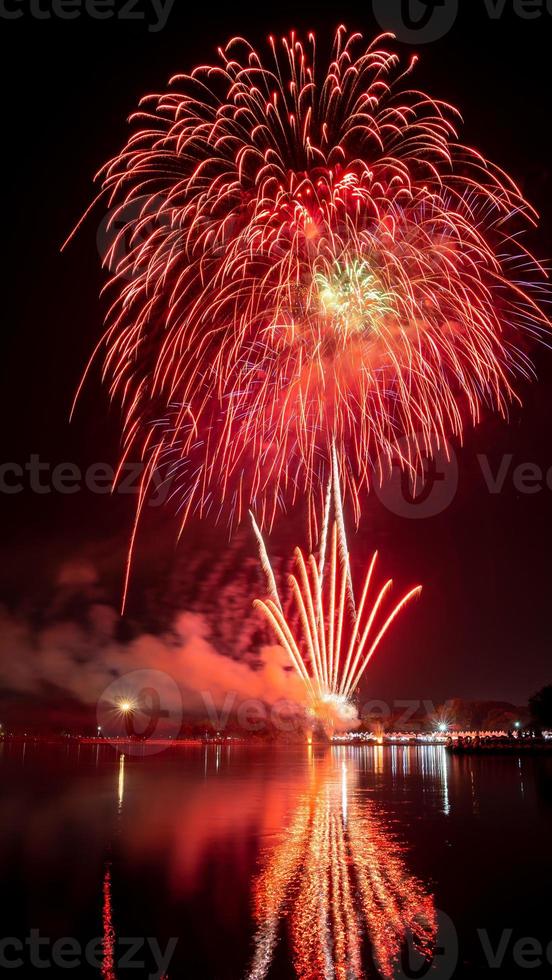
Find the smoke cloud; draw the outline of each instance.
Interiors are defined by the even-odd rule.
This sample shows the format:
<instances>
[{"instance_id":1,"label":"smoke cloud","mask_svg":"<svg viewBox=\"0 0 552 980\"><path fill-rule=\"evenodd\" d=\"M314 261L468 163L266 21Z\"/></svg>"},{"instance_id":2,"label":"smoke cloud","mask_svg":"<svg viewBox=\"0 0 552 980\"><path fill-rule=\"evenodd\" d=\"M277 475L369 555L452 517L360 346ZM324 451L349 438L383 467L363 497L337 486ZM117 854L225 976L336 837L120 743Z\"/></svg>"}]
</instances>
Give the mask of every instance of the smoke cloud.
<instances>
[{"instance_id":1,"label":"smoke cloud","mask_svg":"<svg viewBox=\"0 0 552 980\"><path fill-rule=\"evenodd\" d=\"M18 704L24 709L24 727L41 726L40 715L46 714L50 727L55 717L57 727L80 725L87 716L86 730L92 731L92 711L104 735L124 735L131 719L134 733L142 735L153 712L156 718L155 737L178 737L184 722L207 721L214 730L236 727L246 733L274 729L287 733L311 727L305 688L281 646L267 643L266 626L251 606L256 561L243 560L238 544L224 551L216 563L200 548L194 549L168 580L165 594L150 596L141 613L121 617L108 592L102 563L76 557L63 563L52 576L49 592L25 607L15 609L0 605L0 702L9 719L14 713L23 721ZM316 706L316 717L326 730L352 729L359 724L356 708L344 699L330 698ZM120 706L127 703L133 707L126 717Z\"/></svg>"}]
</instances>

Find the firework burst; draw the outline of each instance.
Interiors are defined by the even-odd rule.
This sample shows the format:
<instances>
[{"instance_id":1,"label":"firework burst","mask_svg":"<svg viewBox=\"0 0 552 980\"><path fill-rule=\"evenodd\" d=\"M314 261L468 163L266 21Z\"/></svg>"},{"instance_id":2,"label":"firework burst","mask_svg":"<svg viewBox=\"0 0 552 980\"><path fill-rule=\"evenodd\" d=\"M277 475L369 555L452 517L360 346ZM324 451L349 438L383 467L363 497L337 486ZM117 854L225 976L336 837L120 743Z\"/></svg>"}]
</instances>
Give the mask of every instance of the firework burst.
<instances>
[{"instance_id":1,"label":"firework burst","mask_svg":"<svg viewBox=\"0 0 552 980\"><path fill-rule=\"evenodd\" d=\"M184 525L191 513L225 515L236 524L249 506L269 528L279 508L303 495L313 510L326 485L334 446L345 493L359 517L363 490L384 477L395 460L415 472L447 435L461 436L466 421L477 422L484 404L506 415L517 377L532 374L526 349L549 326L539 304L544 270L519 242L519 234L537 218L511 179L477 152L457 143L457 111L407 85L415 58L403 69L382 36L369 45L340 26L328 62L317 59L314 37L270 39L266 59L240 37L218 51L218 62L172 78L168 92L145 97L131 120L132 132L124 149L100 171L100 199L110 207L111 240L103 261L111 273L106 331L96 350L104 353L104 376L124 415L124 459L138 450L146 465L137 513L139 518L154 475L170 479Z\"/></svg>"},{"instance_id":2,"label":"firework burst","mask_svg":"<svg viewBox=\"0 0 552 980\"><path fill-rule=\"evenodd\" d=\"M304 685L310 714L328 732L336 726L345 727L357 720L352 698L371 659L392 623L404 607L421 592L421 586L414 587L396 603L389 605L389 596L393 583L390 578L381 586L375 586L376 551L371 558L358 605L355 598L350 568L350 560L344 526L335 453L333 453L334 467L328 486L318 560L311 554L307 561L299 547L294 552L296 571L287 578L291 599L285 610L260 530L252 517L253 527L258 540L261 562L266 578L269 595L266 600L255 599L254 605L265 617Z\"/></svg>"}]
</instances>

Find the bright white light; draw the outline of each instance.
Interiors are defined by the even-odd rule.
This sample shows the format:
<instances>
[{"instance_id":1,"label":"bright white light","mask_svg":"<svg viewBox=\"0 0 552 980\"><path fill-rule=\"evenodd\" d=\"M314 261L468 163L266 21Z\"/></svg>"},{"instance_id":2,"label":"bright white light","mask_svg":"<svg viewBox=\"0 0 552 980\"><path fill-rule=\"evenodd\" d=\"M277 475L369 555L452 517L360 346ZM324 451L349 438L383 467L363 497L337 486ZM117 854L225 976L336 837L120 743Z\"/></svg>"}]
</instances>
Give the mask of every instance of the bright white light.
<instances>
[{"instance_id":1,"label":"bright white light","mask_svg":"<svg viewBox=\"0 0 552 980\"><path fill-rule=\"evenodd\" d=\"M127 698L123 698L118 700L116 704L119 711L123 714L127 714L135 710L137 704L132 700Z\"/></svg>"}]
</instances>

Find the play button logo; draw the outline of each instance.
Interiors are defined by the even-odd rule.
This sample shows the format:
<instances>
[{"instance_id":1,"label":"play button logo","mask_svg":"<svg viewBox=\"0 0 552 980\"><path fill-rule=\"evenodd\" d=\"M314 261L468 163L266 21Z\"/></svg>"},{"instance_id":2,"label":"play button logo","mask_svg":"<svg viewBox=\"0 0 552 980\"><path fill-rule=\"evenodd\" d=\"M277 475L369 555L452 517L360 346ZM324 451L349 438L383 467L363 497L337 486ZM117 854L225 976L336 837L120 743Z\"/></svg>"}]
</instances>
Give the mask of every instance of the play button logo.
<instances>
[{"instance_id":1,"label":"play button logo","mask_svg":"<svg viewBox=\"0 0 552 980\"><path fill-rule=\"evenodd\" d=\"M383 30L393 32L400 41L412 44L428 43L444 36L454 24L458 11L458 0L372 0L373 10L376 19Z\"/></svg>"},{"instance_id":2,"label":"play button logo","mask_svg":"<svg viewBox=\"0 0 552 980\"><path fill-rule=\"evenodd\" d=\"M420 433L415 439L404 437L398 441L397 452L389 467L384 463L381 468L382 480L374 480L373 491L385 508L398 516L410 519L424 519L437 516L447 509L453 501L458 487L458 463L452 446L441 437L435 436L429 439Z\"/></svg>"}]
</instances>

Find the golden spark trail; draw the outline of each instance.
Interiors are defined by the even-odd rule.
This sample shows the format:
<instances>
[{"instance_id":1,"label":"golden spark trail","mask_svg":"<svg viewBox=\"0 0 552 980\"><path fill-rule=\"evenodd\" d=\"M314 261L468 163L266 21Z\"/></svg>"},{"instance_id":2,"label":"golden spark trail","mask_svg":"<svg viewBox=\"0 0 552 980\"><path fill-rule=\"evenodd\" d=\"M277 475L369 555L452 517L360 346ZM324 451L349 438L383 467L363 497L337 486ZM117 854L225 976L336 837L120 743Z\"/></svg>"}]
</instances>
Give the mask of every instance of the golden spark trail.
<instances>
[{"instance_id":1,"label":"golden spark trail","mask_svg":"<svg viewBox=\"0 0 552 980\"><path fill-rule=\"evenodd\" d=\"M333 501L334 517L332 521L328 497L321 529L321 546L318 562L312 554L307 561L299 547L294 551L297 574L289 575L290 601L285 611L263 537L252 516L253 525L270 594L268 600L256 599L254 603L267 620L305 686L310 709L315 716L330 727L342 715L345 719L351 708L351 699L370 660L393 622L403 608L421 592L421 585L412 589L384 613L387 598L393 583L389 579L380 589L374 601L370 601L370 590L376 564L377 552L373 554L365 578L359 606L355 602L338 480L335 472ZM349 590L352 601L345 602Z\"/></svg>"}]
</instances>

